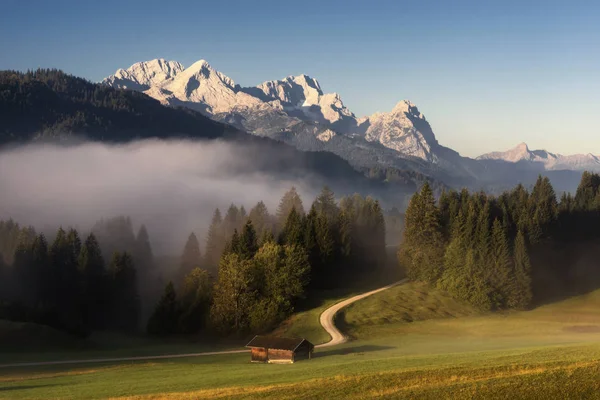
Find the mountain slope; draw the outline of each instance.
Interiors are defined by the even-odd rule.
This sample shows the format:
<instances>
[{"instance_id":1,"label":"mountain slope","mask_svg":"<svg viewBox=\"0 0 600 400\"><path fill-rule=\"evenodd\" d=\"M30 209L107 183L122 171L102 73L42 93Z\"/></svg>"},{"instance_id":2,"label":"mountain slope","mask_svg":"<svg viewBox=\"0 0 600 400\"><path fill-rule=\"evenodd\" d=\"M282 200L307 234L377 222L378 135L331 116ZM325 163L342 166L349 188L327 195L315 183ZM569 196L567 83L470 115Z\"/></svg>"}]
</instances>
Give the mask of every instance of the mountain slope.
<instances>
[{"instance_id":1,"label":"mountain slope","mask_svg":"<svg viewBox=\"0 0 600 400\"><path fill-rule=\"evenodd\" d=\"M206 61L201 60L173 77L155 83L146 93L167 105L188 107L202 112L216 120L227 123L254 134L268 137L289 143L302 150L321 150L330 151L347 160L356 168L362 169L382 166L403 169L407 168L439 178L444 177L457 184L465 184L474 178L464 159L454 152L439 145L431 128L414 104L407 101L400 102L390 113L379 113L369 117L358 119L344 104L340 96L335 93L324 93L318 81L306 75L289 76L281 80L267 81L255 87L241 87L228 77L212 68ZM110 76L102 82L113 87L114 76Z\"/></svg>"},{"instance_id":2,"label":"mountain slope","mask_svg":"<svg viewBox=\"0 0 600 400\"><path fill-rule=\"evenodd\" d=\"M105 80L105 84L116 88L129 89L141 91L148 90L149 88L176 76L176 75L184 70L183 66L179 63L174 61L167 61L163 59L156 59L145 62L139 62L133 65L126 70L120 69L113 75Z\"/></svg>"},{"instance_id":3,"label":"mountain slope","mask_svg":"<svg viewBox=\"0 0 600 400\"><path fill-rule=\"evenodd\" d=\"M368 178L365 170L359 172L345 160L329 152L321 151L310 151L304 152L282 142L247 134L231 126L216 122L197 112L183 108L166 107L145 94L129 90L114 89L104 85L94 84L56 70L40 70L29 73L21 73L13 71L0 71L0 145L32 141L77 138L106 142L126 142L138 139L153 138L185 138L211 140L221 140L243 146L244 150L256 156L242 164L236 164L234 172L242 174L260 170L275 179L300 179L316 187L328 184L339 194L350 194L357 192L388 198L396 205L416 189L418 183L428 178L418 174L394 171L399 178L387 183L385 177L379 175Z\"/></svg>"}]
</instances>

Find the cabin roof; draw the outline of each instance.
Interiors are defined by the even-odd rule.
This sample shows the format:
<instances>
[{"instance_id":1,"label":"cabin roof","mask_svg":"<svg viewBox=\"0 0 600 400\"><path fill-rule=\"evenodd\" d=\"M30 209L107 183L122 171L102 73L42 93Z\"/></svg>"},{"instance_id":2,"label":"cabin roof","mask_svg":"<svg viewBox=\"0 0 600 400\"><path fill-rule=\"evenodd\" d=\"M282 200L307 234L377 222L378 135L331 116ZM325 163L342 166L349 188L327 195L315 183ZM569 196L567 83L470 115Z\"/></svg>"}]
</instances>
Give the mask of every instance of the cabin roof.
<instances>
[{"instance_id":1,"label":"cabin roof","mask_svg":"<svg viewBox=\"0 0 600 400\"><path fill-rule=\"evenodd\" d=\"M245 347L256 348L269 348L273 349L295 351L303 342L307 342L312 348L314 346L309 342L305 339L301 338L290 338L270 336L262 336L256 335Z\"/></svg>"}]
</instances>

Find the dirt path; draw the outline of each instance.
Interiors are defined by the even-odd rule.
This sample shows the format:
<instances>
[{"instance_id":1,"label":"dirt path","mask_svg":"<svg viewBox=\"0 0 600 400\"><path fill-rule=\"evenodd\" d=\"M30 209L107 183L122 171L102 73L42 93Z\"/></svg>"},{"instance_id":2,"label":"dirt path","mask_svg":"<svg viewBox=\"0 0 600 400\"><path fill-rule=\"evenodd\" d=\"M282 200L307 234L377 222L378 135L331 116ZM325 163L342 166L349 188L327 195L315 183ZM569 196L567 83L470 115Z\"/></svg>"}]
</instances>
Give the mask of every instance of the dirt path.
<instances>
[{"instance_id":1,"label":"dirt path","mask_svg":"<svg viewBox=\"0 0 600 400\"><path fill-rule=\"evenodd\" d=\"M329 342L314 346L317 348L327 347L345 343L347 339L339 330L335 325L334 322L335 315L343 308L357 301L400 284L406 282L406 278L397 282L375 290L361 294L355 296L337 303L323 312L320 317L320 323L324 329L328 332L331 337Z\"/></svg>"},{"instance_id":2,"label":"dirt path","mask_svg":"<svg viewBox=\"0 0 600 400\"><path fill-rule=\"evenodd\" d=\"M52 365L77 364L94 363L135 361L144 360L165 359L191 357L227 354L247 353L250 350L229 350L227 351L222 351L195 353L164 355L131 357L70 360L41 362L35 362L4 364L0 364L0 368L8 368ZM325 310L320 317L320 323L324 329L328 332L332 339L328 342L315 346L319 348L333 346L346 342L347 338L338 330L334 323L334 318L337 312L348 305L359 300L397 285L405 282L405 279L400 281L372 291L361 294L342 301Z\"/></svg>"}]
</instances>

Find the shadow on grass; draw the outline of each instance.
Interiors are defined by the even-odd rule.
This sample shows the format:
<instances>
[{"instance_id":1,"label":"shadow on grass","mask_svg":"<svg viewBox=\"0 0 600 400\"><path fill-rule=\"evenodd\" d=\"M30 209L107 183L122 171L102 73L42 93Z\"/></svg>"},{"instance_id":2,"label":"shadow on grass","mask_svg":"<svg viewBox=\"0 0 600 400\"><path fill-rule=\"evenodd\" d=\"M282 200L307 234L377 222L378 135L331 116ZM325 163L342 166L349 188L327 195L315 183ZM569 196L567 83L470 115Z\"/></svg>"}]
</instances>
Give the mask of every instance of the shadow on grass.
<instances>
[{"instance_id":1,"label":"shadow on grass","mask_svg":"<svg viewBox=\"0 0 600 400\"><path fill-rule=\"evenodd\" d=\"M395 348L395 347L390 346L364 345L363 346L342 348L338 349L326 350L316 350L313 354L313 358L317 358L337 355L358 354L388 350Z\"/></svg>"},{"instance_id":2,"label":"shadow on grass","mask_svg":"<svg viewBox=\"0 0 600 400\"><path fill-rule=\"evenodd\" d=\"M4 392L11 391L19 390L36 389L57 386L59 385L53 384L40 384L36 385L20 385L14 386L0 387L0 392Z\"/></svg>"}]
</instances>

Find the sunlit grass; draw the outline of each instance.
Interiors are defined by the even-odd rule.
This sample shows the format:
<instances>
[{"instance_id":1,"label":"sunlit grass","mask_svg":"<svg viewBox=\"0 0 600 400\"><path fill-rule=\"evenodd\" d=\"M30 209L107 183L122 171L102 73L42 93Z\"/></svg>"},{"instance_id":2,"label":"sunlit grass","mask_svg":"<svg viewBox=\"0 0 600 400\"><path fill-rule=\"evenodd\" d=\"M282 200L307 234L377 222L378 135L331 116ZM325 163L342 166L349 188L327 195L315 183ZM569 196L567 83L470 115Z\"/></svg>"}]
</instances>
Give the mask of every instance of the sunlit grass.
<instances>
[{"instance_id":1,"label":"sunlit grass","mask_svg":"<svg viewBox=\"0 0 600 400\"><path fill-rule=\"evenodd\" d=\"M425 399L462 398L559 399L600 398L600 314L600 292L541 307L532 311L482 315L462 304L455 304L443 294L418 285L409 285L378 294L357 304L345 316L354 323L349 327L358 340L331 348L317 349L314 359L289 365L250 364L248 354L239 354L142 362L112 363L90 366L54 366L0 370L0 398L13 399L37 398L42 399L55 398L84 399L107 398L142 399L252 398L290 399L303 398L398 398ZM313 322L327 305L323 304L299 317L288 328L301 329L302 317ZM407 312L410 307L413 323L396 316ZM404 297L404 304L396 304L389 299ZM391 322L383 323L382 314Z\"/></svg>"}]
</instances>

